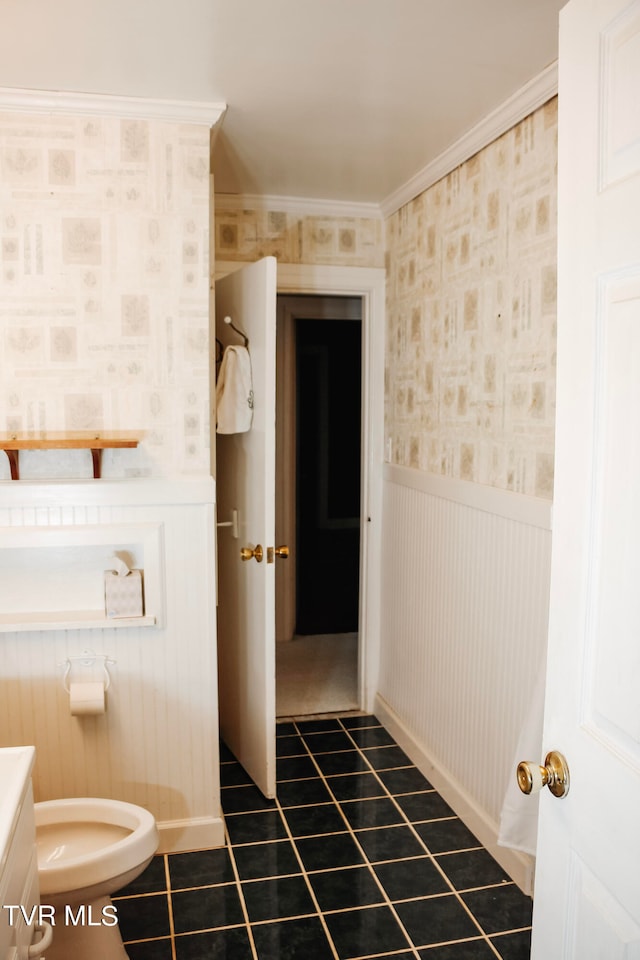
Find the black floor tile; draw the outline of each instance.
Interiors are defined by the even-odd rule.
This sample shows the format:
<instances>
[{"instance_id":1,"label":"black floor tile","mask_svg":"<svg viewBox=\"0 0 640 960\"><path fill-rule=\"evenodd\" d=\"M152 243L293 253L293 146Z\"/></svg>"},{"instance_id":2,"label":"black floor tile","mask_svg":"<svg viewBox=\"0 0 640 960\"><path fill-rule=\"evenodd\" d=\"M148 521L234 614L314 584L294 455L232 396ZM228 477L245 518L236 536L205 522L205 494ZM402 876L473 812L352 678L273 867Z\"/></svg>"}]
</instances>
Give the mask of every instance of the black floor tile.
<instances>
[{"instance_id":1,"label":"black floor tile","mask_svg":"<svg viewBox=\"0 0 640 960\"><path fill-rule=\"evenodd\" d=\"M404 824L405 820L402 813L390 798L381 797L372 799L349 801L343 801L340 805L343 813L353 829Z\"/></svg>"},{"instance_id":2,"label":"black floor tile","mask_svg":"<svg viewBox=\"0 0 640 960\"><path fill-rule=\"evenodd\" d=\"M387 796L387 792L374 773L356 773L343 776L333 776L327 777L327 785L338 801L357 800Z\"/></svg>"},{"instance_id":3,"label":"black floor tile","mask_svg":"<svg viewBox=\"0 0 640 960\"><path fill-rule=\"evenodd\" d=\"M252 786L251 779L242 766L237 762L228 762L221 765L220 772L220 777L221 787L246 786Z\"/></svg>"},{"instance_id":4,"label":"black floor tile","mask_svg":"<svg viewBox=\"0 0 640 960\"><path fill-rule=\"evenodd\" d=\"M502 886L485 889L462 894L463 899L482 927L485 933L492 934L504 931L513 931L530 926L532 918L532 900L523 894L515 884L511 883Z\"/></svg>"},{"instance_id":5,"label":"black floor tile","mask_svg":"<svg viewBox=\"0 0 640 960\"><path fill-rule=\"evenodd\" d=\"M414 767L406 767L397 769L381 770L378 775L390 794L397 795L411 793L419 791L425 791L433 789L428 780Z\"/></svg>"},{"instance_id":6,"label":"black floor tile","mask_svg":"<svg viewBox=\"0 0 640 960\"><path fill-rule=\"evenodd\" d=\"M360 748L371 748L375 747L395 745L395 742L389 733L381 726L368 728L352 729L349 734Z\"/></svg>"},{"instance_id":7,"label":"black floor tile","mask_svg":"<svg viewBox=\"0 0 640 960\"><path fill-rule=\"evenodd\" d=\"M295 721L295 726L301 734L318 732L333 731L339 731L343 729L339 720L335 718L323 718L312 720L301 720Z\"/></svg>"},{"instance_id":8,"label":"black floor tile","mask_svg":"<svg viewBox=\"0 0 640 960\"><path fill-rule=\"evenodd\" d=\"M173 960L172 947L170 938L164 939L155 939L138 943L127 944L126 950L129 960Z\"/></svg>"},{"instance_id":9,"label":"black floor tile","mask_svg":"<svg viewBox=\"0 0 640 960\"><path fill-rule=\"evenodd\" d=\"M298 839L296 845L307 871L322 870L343 867L363 863L364 859L356 843L348 833L319 837Z\"/></svg>"},{"instance_id":10,"label":"black floor tile","mask_svg":"<svg viewBox=\"0 0 640 960\"><path fill-rule=\"evenodd\" d=\"M229 847L155 857L142 875L114 898L130 960L173 960L200 960L328 960L415 959L417 954L424 960L491 960L529 960L532 906L391 737L374 715L281 722L277 726L277 801L264 799L224 744L221 748L222 803Z\"/></svg>"},{"instance_id":11,"label":"black floor tile","mask_svg":"<svg viewBox=\"0 0 640 960\"><path fill-rule=\"evenodd\" d=\"M222 764L226 762L231 761L235 762L235 758L232 752L223 741L220 741L219 747L220 763Z\"/></svg>"},{"instance_id":12,"label":"black floor tile","mask_svg":"<svg viewBox=\"0 0 640 960\"><path fill-rule=\"evenodd\" d=\"M391 827L356 831L356 838L362 846L369 861L373 863L394 860L409 857L423 856L425 851L421 843L414 835L410 827L406 826L395 826Z\"/></svg>"},{"instance_id":13,"label":"black floor tile","mask_svg":"<svg viewBox=\"0 0 640 960\"><path fill-rule=\"evenodd\" d=\"M252 960L253 956L246 926L231 929L179 936L175 937L176 955L176 960Z\"/></svg>"},{"instance_id":14,"label":"black floor tile","mask_svg":"<svg viewBox=\"0 0 640 960\"><path fill-rule=\"evenodd\" d=\"M226 816L225 821L231 844L237 844L264 842L287 838L288 834L279 810L269 810L246 814L237 814Z\"/></svg>"},{"instance_id":15,"label":"black floor tile","mask_svg":"<svg viewBox=\"0 0 640 960\"><path fill-rule=\"evenodd\" d=\"M346 716L341 718L342 725L348 729L364 727L380 726L380 721L373 715L365 715L363 716Z\"/></svg>"},{"instance_id":16,"label":"black floor tile","mask_svg":"<svg viewBox=\"0 0 640 960\"><path fill-rule=\"evenodd\" d=\"M167 893L113 900L117 910L119 928L123 941L165 937L170 934L168 902Z\"/></svg>"},{"instance_id":17,"label":"black floor tile","mask_svg":"<svg viewBox=\"0 0 640 960\"><path fill-rule=\"evenodd\" d=\"M267 878L300 873L300 866L290 840L240 846L234 849L234 855L239 876L241 880Z\"/></svg>"},{"instance_id":18,"label":"black floor tile","mask_svg":"<svg viewBox=\"0 0 640 960\"><path fill-rule=\"evenodd\" d=\"M529 960L531 947L531 930L516 933L493 937L491 938L491 942L499 952L503 960Z\"/></svg>"},{"instance_id":19,"label":"black floor tile","mask_svg":"<svg viewBox=\"0 0 640 960\"><path fill-rule=\"evenodd\" d=\"M280 758L276 761L277 782L296 780L307 778L313 778L318 776L318 772L312 759L308 756Z\"/></svg>"},{"instance_id":20,"label":"black floor tile","mask_svg":"<svg viewBox=\"0 0 640 960\"><path fill-rule=\"evenodd\" d=\"M326 922L340 959L363 957L407 948L410 944L389 906L375 906L326 915Z\"/></svg>"},{"instance_id":21,"label":"black floor tile","mask_svg":"<svg viewBox=\"0 0 640 960\"><path fill-rule=\"evenodd\" d=\"M424 960L496 960L495 955L486 941L481 939L461 942L433 948L419 952L420 957Z\"/></svg>"},{"instance_id":22,"label":"black floor tile","mask_svg":"<svg viewBox=\"0 0 640 960\"><path fill-rule=\"evenodd\" d=\"M333 960L333 954L320 919L315 917L261 924L251 927L259 960L311 960Z\"/></svg>"},{"instance_id":23,"label":"black floor tile","mask_svg":"<svg viewBox=\"0 0 640 960\"><path fill-rule=\"evenodd\" d=\"M430 944L441 944L448 941L478 936L480 932L454 894L419 900L406 901L396 904L396 909L400 918L415 946L426 946Z\"/></svg>"},{"instance_id":24,"label":"black floor tile","mask_svg":"<svg viewBox=\"0 0 640 960\"><path fill-rule=\"evenodd\" d=\"M362 755L358 750L354 749L337 753L321 754L316 756L316 762L321 771L324 776L331 776L369 771L369 768Z\"/></svg>"},{"instance_id":25,"label":"black floor tile","mask_svg":"<svg viewBox=\"0 0 640 960\"><path fill-rule=\"evenodd\" d=\"M334 752L346 750L353 750L353 742L350 736L346 732L340 731L317 733L304 733L303 738L306 745L313 754L317 754Z\"/></svg>"},{"instance_id":26,"label":"black floor tile","mask_svg":"<svg viewBox=\"0 0 640 960\"><path fill-rule=\"evenodd\" d=\"M163 856L154 856L150 863L140 876L125 887L118 891L114 896L129 896L149 893L167 891L167 881Z\"/></svg>"},{"instance_id":27,"label":"black floor tile","mask_svg":"<svg viewBox=\"0 0 640 960\"><path fill-rule=\"evenodd\" d=\"M406 767L411 765L411 762L407 755L398 746L384 746L364 749L363 755L373 768L380 771Z\"/></svg>"},{"instance_id":28,"label":"black floor tile","mask_svg":"<svg viewBox=\"0 0 640 960\"><path fill-rule=\"evenodd\" d=\"M247 812L275 808L275 801L267 800L256 786L246 786L228 787L221 789L221 801L223 812L227 814L241 812Z\"/></svg>"},{"instance_id":29,"label":"black floor tile","mask_svg":"<svg viewBox=\"0 0 640 960\"><path fill-rule=\"evenodd\" d=\"M508 876L491 855L484 848L460 853L451 853L437 857L437 861L440 867L444 871L456 890L462 890L491 885L509 881Z\"/></svg>"},{"instance_id":30,"label":"black floor tile","mask_svg":"<svg viewBox=\"0 0 640 960\"><path fill-rule=\"evenodd\" d=\"M276 737L278 738L284 736L297 734L297 730L295 724L290 721L281 721L276 724Z\"/></svg>"},{"instance_id":31,"label":"black floor tile","mask_svg":"<svg viewBox=\"0 0 640 960\"><path fill-rule=\"evenodd\" d=\"M428 848L431 853L436 854L466 849L479 848L481 844L472 832L457 818L451 818L443 820L437 820L425 823L415 823L414 828Z\"/></svg>"},{"instance_id":32,"label":"black floor tile","mask_svg":"<svg viewBox=\"0 0 640 960\"><path fill-rule=\"evenodd\" d=\"M242 883L242 888L247 908L249 919L252 923L269 920L284 919L316 914L318 913L303 876L294 876Z\"/></svg>"},{"instance_id":33,"label":"black floor tile","mask_svg":"<svg viewBox=\"0 0 640 960\"><path fill-rule=\"evenodd\" d=\"M277 758L295 756L306 756L308 752L301 737L297 735L283 736L276 739L276 754Z\"/></svg>"},{"instance_id":34,"label":"black floor tile","mask_svg":"<svg viewBox=\"0 0 640 960\"><path fill-rule=\"evenodd\" d=\"M291 833L293 838L343 832L346 828L345 822L336 804L331 803L304 807L297 807L289 808L283 812Z\"/></svg>"},{"instance_id":35,"label":"black floor tile","mask_svg":"<svg viewBox=\"0 0 640 960\"><path fill-rule=\"evenodd\" d=\"M278 802L283 809L292 806L330 802L332 798L324 782L319 778L294 781L290 781L279 783L277 789Z\"/></svg>"},{"instance_id":36,"label":"black floor tile","mask_svg":"<svg viewBox=\"0 0 640 960\"><path fill-rule=\"evenodd\" d=\"M224 848L215 849L181 854L173 854L168 857L170 880L172 890L232 882L235 878L228 850Z\"/></svg>"},{"instance_id":37,"label":"black floor tile","mask_svg":"<svg viewBox=\"0 0 640 960\"><path fill-rule=\"evenodd\" d=\"M352 867L347 869L333 870L310 874L310 881L321 911L338 910L361 906L379 904L384 903L384 897L369 868L365 867Z\"/></svg>"},{"instance_id":38,"label":"black floor tile","mask_svg":"<svg viewBox=\"0 0 640 960\"><path fill-rule=\"evenodd\" d=\"M184 933L215 928L239 925L244 922L244 916L237 888L235 883L209 887L204 887L193 890L179 891L172 894L172 904L175 933Z\"/></svg>"},{"instance_id":39,"label":"black floor tile","mask_svg":"<svg viewBox=\"0 0 640 960\"><path fill-rule=\"evenodd\" d=\"M390 900L396 901L450 892L450 887L430 858L423 857L414 859L403 860L376 864L374 868L376 874Z\"/></svg>"},{"instance_id":40,"label":"black floor tile","mask_svg":"<svg viewBox=\"0 0 640 960\"><path fill-rule=\"evenodd\" d=\"M431 791L397 796L397 803L411 822L415 822L440 819L453 816L453 811L437 792Z\"/></svg>"}]
</instances>

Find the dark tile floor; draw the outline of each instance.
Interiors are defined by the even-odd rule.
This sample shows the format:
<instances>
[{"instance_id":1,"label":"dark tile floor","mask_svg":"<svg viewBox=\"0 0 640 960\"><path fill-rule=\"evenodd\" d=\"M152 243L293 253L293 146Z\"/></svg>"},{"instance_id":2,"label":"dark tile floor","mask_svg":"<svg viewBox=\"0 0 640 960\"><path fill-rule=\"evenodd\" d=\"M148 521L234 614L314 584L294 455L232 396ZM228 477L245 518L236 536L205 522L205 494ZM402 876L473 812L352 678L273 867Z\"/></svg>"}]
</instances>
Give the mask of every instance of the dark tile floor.
<instances>
[{"instance_id":1,"label":"dark tile floor","mask_svg":"<svg viewBox=\"0 0 640 960\"><path fill-rule=\"evenodd\" d=\"M130 960L351 960L375 957L432 960L528 960L530 952L531 900L523 894L440 797L373 715L278 723L278 799L265 801L230 753L222 746L222 800L228 844L220 849L155 857L145 874L114 898Z\"/></svg>"}]
</instances>

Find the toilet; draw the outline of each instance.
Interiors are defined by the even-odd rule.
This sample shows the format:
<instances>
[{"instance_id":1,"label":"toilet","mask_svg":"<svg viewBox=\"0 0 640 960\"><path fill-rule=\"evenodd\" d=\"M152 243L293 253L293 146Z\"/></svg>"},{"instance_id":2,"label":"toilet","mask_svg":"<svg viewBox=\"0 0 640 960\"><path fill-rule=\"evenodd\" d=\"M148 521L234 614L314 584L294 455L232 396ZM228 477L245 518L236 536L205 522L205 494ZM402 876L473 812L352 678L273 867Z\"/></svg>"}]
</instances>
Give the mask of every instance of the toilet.
<instances>
[{"instance_id":1,"label":"toilet","mask_svg":"<svg viewBox=\"0 0 640 960\"><path fill-rule=\"evenodd\" d=\"M127 956L116 921L117 911L110 899L111 895L134 880L149 864L159 845L159 838L155 818L144 808L127 802L95 798L72 798L35 803L36 843L41 904L53 907L55 921L52 946L46 950L47 960L126 960Z\"/></svg>"}]
</instances>

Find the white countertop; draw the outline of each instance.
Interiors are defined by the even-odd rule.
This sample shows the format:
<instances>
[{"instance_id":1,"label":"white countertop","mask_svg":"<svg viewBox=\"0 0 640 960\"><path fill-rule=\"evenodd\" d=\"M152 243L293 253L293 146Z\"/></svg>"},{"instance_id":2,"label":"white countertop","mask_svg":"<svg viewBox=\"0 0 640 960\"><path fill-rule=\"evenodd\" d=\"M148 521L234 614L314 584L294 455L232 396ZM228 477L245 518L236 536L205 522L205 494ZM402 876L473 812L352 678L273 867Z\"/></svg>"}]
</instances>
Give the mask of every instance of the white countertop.
<instances>
[{"instance_id":1,"label":"white countertop","mask_svg":"<svg viewBox=\"0 0 640 960\"><path fill-rule=\"evenodd\" d=\"M30 778L35 759L35 748L32 746L0 748L0 873L3 868L26 786Z\"/></svg>"}]
</instances>

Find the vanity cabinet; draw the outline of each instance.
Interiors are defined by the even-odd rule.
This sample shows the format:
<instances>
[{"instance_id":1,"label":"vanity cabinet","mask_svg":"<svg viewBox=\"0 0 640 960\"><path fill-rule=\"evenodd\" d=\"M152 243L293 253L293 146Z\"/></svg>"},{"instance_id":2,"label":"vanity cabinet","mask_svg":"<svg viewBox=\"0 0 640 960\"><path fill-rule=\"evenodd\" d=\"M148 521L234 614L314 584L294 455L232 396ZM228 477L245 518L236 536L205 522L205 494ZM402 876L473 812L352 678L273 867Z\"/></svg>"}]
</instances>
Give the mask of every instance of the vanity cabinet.
<instances>
[{"instance_id":1,"label":"vanity cabinet","mask_svg":"<svg viewBox=\"0 0 640 960\"><path fill-rule=\"evenodd\" d=\"M31 775L35 754L34 747L0 748L0 960L23 960L40 957L51 938L51 927L38 924L37 908L39 897L35 835L34 806Z\"/></svg>"}]
</instances>

